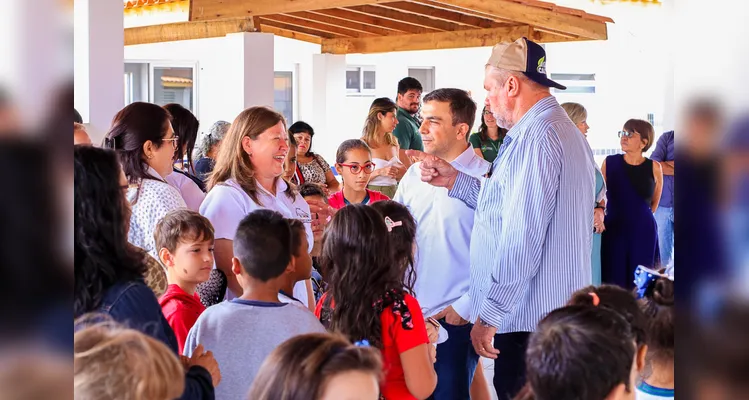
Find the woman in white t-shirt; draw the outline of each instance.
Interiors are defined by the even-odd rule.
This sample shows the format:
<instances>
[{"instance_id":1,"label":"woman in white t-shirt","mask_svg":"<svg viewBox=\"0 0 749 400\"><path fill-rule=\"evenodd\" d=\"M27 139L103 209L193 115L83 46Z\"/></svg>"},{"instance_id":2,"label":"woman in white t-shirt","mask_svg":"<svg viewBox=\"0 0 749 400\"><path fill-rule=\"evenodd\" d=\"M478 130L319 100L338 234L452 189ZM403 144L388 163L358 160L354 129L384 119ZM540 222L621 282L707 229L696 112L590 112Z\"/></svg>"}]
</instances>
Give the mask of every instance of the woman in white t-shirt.
<instances>
[{"instance_id":1,"label":"woman in white t-shirt","mask_svg":"<svg viewBox=\"0 0 749 400\"><path fill-rule=\"evenodd\" d=\"M209 191L200 208L200 213L211 221L215 230L215 253L216 267L226 274L228 281L227 299L242 295L242 290L231 270L233 254L233 240L240 220L249 213L258 209L273 209L288 218L297 218L304 223L310 250L313 246L313 229L320 230L321 226L312 214L317 213L288 183L281 178L284 171L284 161L289 148L289 140L283 115L265 107L252 107L245 110L235 119L225 137L219 152L213 172L208 183ZM308 305L308 294L305 281L294 287L294 296Z\"/></svg>"},{"instance_id":2,"label":"woman in white t-shirt","mask_svg":"<svg viewBox=\"0 0 749 400\"><path fill-rule=\"evenodd\" d=\"M143 249L158 260L158 249L155 249L154 230L158 221L170 211L187 206L177 189L166 182L165 178L172 172L172 161L178 139L170 122L170 114L164 108L150 103L136 102L127 106L117 113L110 129L105 138L105 147L116 150L129 184L127 198L131 205L130 227L128 237L130 243Z\"/></svg>"}]
</instances>

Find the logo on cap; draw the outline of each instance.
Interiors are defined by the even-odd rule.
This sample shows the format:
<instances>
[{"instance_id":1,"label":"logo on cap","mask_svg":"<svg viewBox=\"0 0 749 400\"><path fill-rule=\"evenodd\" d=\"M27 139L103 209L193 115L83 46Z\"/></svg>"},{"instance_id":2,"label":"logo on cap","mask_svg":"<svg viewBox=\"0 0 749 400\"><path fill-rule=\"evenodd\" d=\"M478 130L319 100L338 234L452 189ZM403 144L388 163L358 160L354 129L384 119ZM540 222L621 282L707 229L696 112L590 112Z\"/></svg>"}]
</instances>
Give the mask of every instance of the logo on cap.
<instances>
[{"instance_id":1,"label":"logo on cap","mask_svg":"<svg viewBox=\"0 0 749 400\"><path fill-rule=\"evenodd\" d=\"M546 74L546 69L545 56L544 56L539 59L537 68L537 72L542 74Z\"/></svg>"}]
</instances>

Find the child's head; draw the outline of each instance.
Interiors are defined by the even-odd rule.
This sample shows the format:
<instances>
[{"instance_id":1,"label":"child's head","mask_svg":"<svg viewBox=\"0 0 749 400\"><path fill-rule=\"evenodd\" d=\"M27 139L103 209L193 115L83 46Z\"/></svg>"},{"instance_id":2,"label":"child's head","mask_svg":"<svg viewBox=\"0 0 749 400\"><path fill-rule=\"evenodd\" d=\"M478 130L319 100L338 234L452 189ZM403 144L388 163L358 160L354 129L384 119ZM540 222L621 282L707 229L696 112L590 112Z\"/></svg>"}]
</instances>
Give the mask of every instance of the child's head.
<instances>
[{"instance_id":1,"label":"child's head","mask_svg":"<svg viewBox=\"0 0 749 400\"><path fill-rule=\"evenodd\" d=\"M305 183L300 185L298 189L301 195L306 201L310 200L321 201L327 204L328 200L321 186L317 184L311 183Z\"/></svg>"},{"instance_id":2,"label":"child's head","mask_svg":"<svg viewBox=\"0 0 749 400\"><path fill-rule=\"evenodd\" d=\"M76 399L91 400L98 399L170 400L180 397L184 389L184 370L178 358L166 345L136 330L117 327L111 321L87 327L74 334L74 390Z\"/></svg>"},{"instance_id":3,"label":"child's head","mask_svg":"<svg viewBox=\"0 0 749 400\"><path fill-rule=\"evenodd\" d=\"M266 358L255 379L249 395L250 400L330 400L350 398L377 400L379 396L379 382L381 378L382 366L379 351L369 347L360 347L354 346L344 338L336 335L315 333L296 336L281 344Z\"/></svg>"},{"instance_id":4,"label":"child's head","mask_svg":"<svg viewBox=\"0 0 749 400\"><path fill-rule=\"evenodd\" d=\"M155 244L161 261L167 268L170 278L175 280L179 283L199 284L208 280L214 263L214 230L210 221L205 217L194 211L186 209L178 209L168 213L157 223L154 233Z\"/></svg>"},{"instance_id":5,"label":"child's head","mask_svg":"<svg viewBox=\"0 0 749 400\"><path fill-rule=\"evenodd\" d=\"M633 293L615 285L605 285L597 286L588 286L573 293L573 294L567 305L583 305L604 307L612 310L620 314L629 323L639 348L646 345L646 329L647 321L645 315L641 310Z\"/></svg>"},{"instance_id":6,"label":"child's head","mask_svg":"<svg viewBox=\"0 0 749 400\"><path fill-rule=\"evenodd\" d=\"M281 276L290 264L292 260L292 243L294 234L286 219L278 212L265 209L260 209L252 212L242 219L239 224L233 243L234 258L233 263L233 273L238 276L240 284L248 278L263 282L267 282Z\"/></svg>"},{"instance_id":7,"label":"child's head","mask_svg":"<svg viewBox=\"0 0 749 400\"><path fill-rule=\"evenodd\" d=\"M311 278L312 266L312 259L309 251L309 247L306 230L304 225L299 219L286 219L292 231L291 249L293 262L293 272L294 282Z\"/></svg>"},{"instance_id":8,"label":"child's head","mask_svg":"<svg viewBox=\"0 0 749 400\"><path fill-rule=\"evenodd\" d=\"M634 363L636 350L635 339L628 322L618 313L605 307L577 306L567 306L551 312L540 322L535 332L531 334L526 355L527 379L527 391L517 398L541 400L611 400L634 399L637 373Z\"/></svg>"},{"instance_id":9,"label":"child's head","mask_svg":"<svg viewBox=\"0 0 749 400\"><path fill-rule=\"evenodd\" d=\"M353 341L367 339L374 347L381 347L381 335L380 314L373 309L373 304L389 291L394 290L402 293L404 287L402 267L393 262L392 251L392 241L383 217L370 206L356 204L347 206L337 211L325 230L321 258L322 271L329 283L328 295L332 297L336 304L344 304L346 307L335 307L331 321L332 330L341 332Z\"/></svg>"},{"instance_id":10,"label":"child's head","mask_svg":"<svg viewBox=\"0 0 749 400\"><path fill-rule=\"evenodd\" d=\"M289 139L289 149L286 157L284 163L284 172L283 177L286 181L290 181L293 177L296 170L297 162L297 144L295 138L290 132L288 135Z\"/></svg>"},{"instance_id":11,"label":"child's head","mask_svg":"<svg viewBox=\"0 0 749 400\"><path fill-rule=\"evenodd\" d=\"M646 328L649 357L654 363L669 365L673 363L674 357L674 281L666 277L657 277L648 283L643 295L638 301L639 305L647 320Z\"/></svg>"},{"instance_id":12,"label":"child's head","mask_svg":"<svg viewBox=\"0 0 749 400\"><path fill-rule=\"evenodd\" d=\"M398 265L402 266L403 272L403 280L405 288L410 288L414 285L416 278L414 266L414 256L416 245L416 223L408 208L401 204L391 200L375 202L369 206L373 207L386 221L386 226L392 222L392 224L389 228L389 234L391 238L391 246L394 258L394 262Z\"/></svg>"},{"instance_id":13,"label":"child's head","mask_svg":"<svg viewBox=\"0 0 749 400\"><path fill-rule=\"evenodd\" d=\"M365 190L375 166L372 162L371 157L371 151L368 145L363 141L359 139L351 139L343 142L339 147L336 154L336 169L342 177L345 186L358 192Z\"/></svg>"}]
</instances>

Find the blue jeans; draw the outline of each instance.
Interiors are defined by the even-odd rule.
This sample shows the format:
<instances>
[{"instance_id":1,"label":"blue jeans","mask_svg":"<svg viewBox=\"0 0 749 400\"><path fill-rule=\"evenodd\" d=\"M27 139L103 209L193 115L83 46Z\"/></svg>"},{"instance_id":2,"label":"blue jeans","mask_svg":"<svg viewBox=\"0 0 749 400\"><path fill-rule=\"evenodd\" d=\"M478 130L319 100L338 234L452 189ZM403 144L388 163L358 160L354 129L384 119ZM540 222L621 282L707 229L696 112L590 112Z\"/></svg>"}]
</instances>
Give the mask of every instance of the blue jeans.
<instances>
[{"instance_id":1,"label":"blue jeans","mask_svg":"<svg viewBox=\"0 0 749 400\"><path fill-rule=\"evenodd\" d=\"M660 249L661 265L667 267L673 255L674 243L674 209L671 207L658 207L654 215L658 227L659 245Z\"/></svg>"},{"instance_id":2,"label":"blue jeans","mask_svg":"<svg viewBox=\"0 0 749 400\"><path fill-rule=\"evenodd\" d=\"M470 338L470 334L473 324L468 324L461 326L448 325L443 318L439 322L448 333L448 341L437 345L437 360L434 366L438 377L438 381L434 394L429 398L436 400L470 400L470 387L479 359L473 348Z\"/></svg>"}]
</instances>

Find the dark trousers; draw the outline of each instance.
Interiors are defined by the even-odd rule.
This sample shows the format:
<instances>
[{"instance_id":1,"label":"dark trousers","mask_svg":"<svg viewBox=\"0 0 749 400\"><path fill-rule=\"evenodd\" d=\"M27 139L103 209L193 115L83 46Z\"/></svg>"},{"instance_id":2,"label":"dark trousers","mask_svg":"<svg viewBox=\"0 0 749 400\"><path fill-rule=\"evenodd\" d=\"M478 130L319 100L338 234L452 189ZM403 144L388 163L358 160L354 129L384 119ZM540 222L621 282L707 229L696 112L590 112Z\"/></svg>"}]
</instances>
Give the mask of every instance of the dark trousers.
<instances>
[{"instance_id":1,"label":"dark trousers","mask_svg":"<svg viewBox=\"0 0 749 400\"><path fill-rule=\"evenodd\" d=\"M448 325L443 319L439 321L448 334L448 341L437 345L437 360L434 366L438 377L438 381L434 394L428 399L439 400L470 400L470 387L479 358L473 348L470 338L470 334L473 324L468 324L461 326Z\"/></svg>"},{"instance_id":2,"label":"dark trousers","mask_svg":"<svg viewBox=\"0 0 749 400\"><path fill-rule=\"evenodd\" d=\"M493 384L499 400L510 400L518 393L525 383L525 353L527 348L530 332L516 332L512 333L500 334L495 335L494 342L494 347L501 352L494 361L494 371Z\"/></svg>"}]
</instances>

